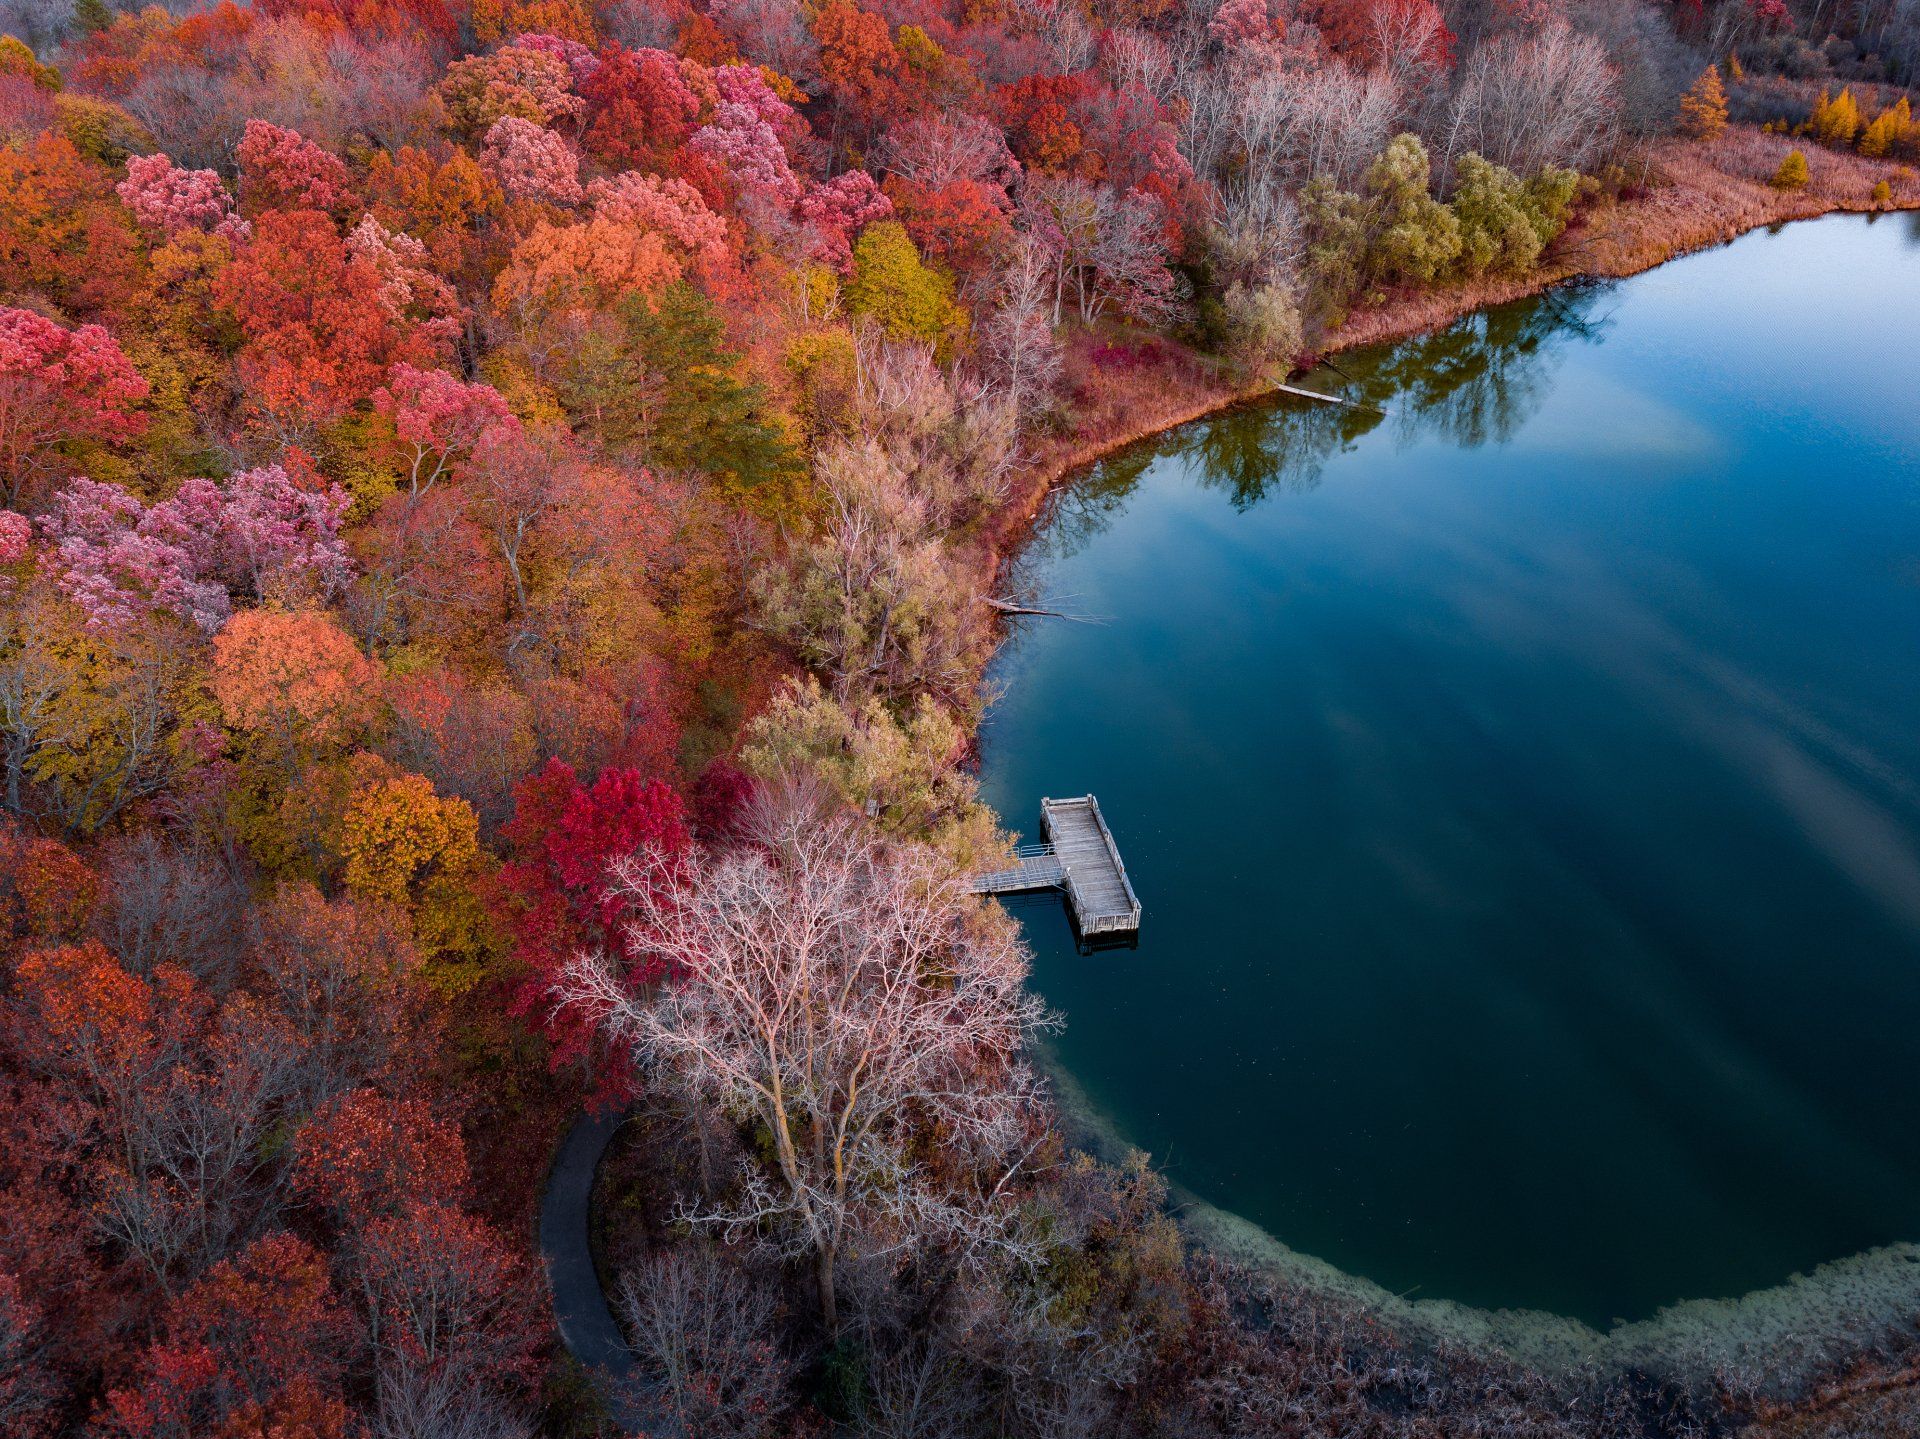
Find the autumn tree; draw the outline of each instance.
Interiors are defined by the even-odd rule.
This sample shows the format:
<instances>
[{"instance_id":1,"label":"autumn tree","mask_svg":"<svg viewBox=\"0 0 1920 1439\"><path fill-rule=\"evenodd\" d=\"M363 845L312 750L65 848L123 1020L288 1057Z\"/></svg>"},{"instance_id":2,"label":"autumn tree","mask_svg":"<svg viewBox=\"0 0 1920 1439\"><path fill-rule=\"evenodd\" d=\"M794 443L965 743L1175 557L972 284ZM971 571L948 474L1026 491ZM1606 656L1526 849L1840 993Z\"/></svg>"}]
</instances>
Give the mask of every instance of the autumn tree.
<instances>
[{"instance_id":1,"label":"autumn tree","mask_svg":"<svg viewBox=\"0 0 1920 1439\"><path fill-rule=\"evenodd\" d=\"M483 864L474 812L463 800L436 795L424 777L406 774L380 775L369 765L366 779L355 787L341 821L339 848L343 863L342 876L349 891L365 899L403 907L412 917L421 950L441 962L435 976L447 988L459 989L472 981L471 967L485 951L486 937L474 888Z\"/></svg>"},{"instance_id":2,"label":"autumn tree","mask_svg":"<svg viewBox=\"0 0 1920 1439\"><path fill-rule=\"evenodd\" d=\"M511 1401L528 1397L547 1326L543 1285L493 1228L440 1201L414 1196L393 1216L379 1218L367 1227L358 1252L357 1281L373 1351L377 1406L389 1433L443 1432L486 1406L489 1397Z\"/></svg>"},{"instance_id":3,"label":"autumn tree","mask_svg":"<svg viewBox=\"0 0 1920 1439\"><path fill-rule=\"evenodd\" d=\"M1693 138L1708 141L1715 139L1725 130L1728 119L1727 97L1717 66L1709 66L1680 98L1680 126L1683 132Z\"/></svg>"},{"instance_id":4,"label":"autumn tree","mask_svg":"<svg viewBox=\"0 0 1920 1439\"><path fill-rule=\"evenodd\" d=\"M1809 182L1809 168L1805 154L1800 150L1796 149L1789 152L1782 160L1770 182L1774 188L1785 191L1803 189Z\"/></svg>"},{"instance_id":5,"label":"autumn tree","mask_svg":"<svg viewBox=\"0 0 1920 1439\"><path fill-rule=\"evenodd\" d=\"M290 765L311 754L315 747L348 738L370 714L378 670L330 617L315 611L284 612L262 609L243 611L224 627L214 642L211 688L230 727L261 738Z\"/></svg>"},{"instance_id":6,"label":"autumn tree","mask_svg":"<svg viewBox=\"0 0 1920 1439\"><path fill-rule=\"evenodd\" d=\"M614 45L601 54L598 65L579 87L586 108L581 142L589 152L610 166L659 168L691 135L702 104L689 79L688 62L660 49L632 50Z\"/></svg>"},{"instance_id":7,"label":"autumn tree","mask_svg":"<svg viewBox=\"0 0 1920 1439\"><path fill-rule=\"evenodd\" d=\"M760 1241L812 1264L823 1318L831 1331L840 1324L836 1266L844 1253L907 1253L923 1245L948 1245L961 1255L1023 1243L1003 1196L1033 1145L1037 1082L1020 1057L1024 1042L1050 1018L1024 986L1028 958L1009 921L982 912L945 864L918 847L883 844L868 826L797 788L777 785L756 802L747 846L670 855L652 849L616 867L616 890L634 906L628 943L676 977L651 991L636 992L614 956L581 956L567 970L561 1001L604 1028L650 1080L766 1128L773 1152L767 1164L743 1160L737 1194L721 1200L684 1200L677 1213L686 1223ZM916 1138L932 1126L942 1135L940 1157L922 1156Z\"/></svg>"},{"instance_id":8,"label":"autumn tree","mask_svg":"<svg viewBox=\"0 0 1920 1439\"><path fill-rule=\"evenodd\" d=\"M1916 139L1920 137L1920 128L1913 119L1910 100L1904 95L1882 110L1863 130L1858 141L1859 153L1870 158L1882 158L1898 150L1909 151L1915 148Z\"/></svg>"},{"instance_id":9,"label":"autumn tree","mask_svg":"<svg viewBox=\"0 0 1920 1439\"><path fill-rule=\"evenodd\" d=\"M426 359L424 344L397 324L385 301L380 271L371 260L352 254L326 216L312 210L268 211L256 219L254 238L218 276L216 295L245 336L237 362L254 408L265 423L293 438L339 419L351 406L372 396L396 362Z\"/></svg>"},{"instance_id":10,"label":"autumn tree","mask_svg":"<svg viewBox=\"0 0 1920 1439\"><path fill-rule=\"evenodd\" d=\"M139 435L146 421L138 408L150 389L113 337L102 326L89 324L69 330L31 311L0 305L0 506L16 510L42 498L46 483L61 464L61 449L89 443L109 443Z\"/></svg>"},{"instance_id":11,"label":"autumn tree","mask_svg":"<svg viewBox=\"0 0 1920 1439\"><path fill-rule=\"evenodd\" d=\"M573 956L586 948L617 953L624 970L643 980L661 977L646 955L628 950L624 922L630 903L613 885L612 866L641 850L680 854L689 843L679 796L658 778L646 779L631 769L608 768L587 786L564 761L554 759L519 783L515 816L504 832L512 853L494 878L494 910L511 939L519 974L511 1001L516 1013L533 1017L553 1044L552 1064L557 1068L590 1064L599 1095L617 1098L632 1082L624 1055L607 1053L591 1020L577 1012L553 1008L554 987Z\"/></svg>"},{"instance_id":12,"label":"autumn tree","mask_svg":"<svg viewBox=\"0 0 1920 1439\"><path fill-rule=\"evenodd\" d=\"M965 313L955 301L952 278L926 265L904 226L894 221L869 226L856 241L851 254L852 274L845 288L845 302L852 315L869 317L892 338L953 343L965 322Z\"/></svg>"},{"instance_id":13,"label":"autumn tree","mask_svg":"<svg viewBox=\"0 0 1920 1439\"><path fill-rule=\"evenodd\" d=\"M1822 143L1840 147L1851 146L1861 127L1862 121L1858 105L1849 88L1843 87L1837 97L1823 89L1811 112L1804 132Z\"/></svg>"}]
</instances>

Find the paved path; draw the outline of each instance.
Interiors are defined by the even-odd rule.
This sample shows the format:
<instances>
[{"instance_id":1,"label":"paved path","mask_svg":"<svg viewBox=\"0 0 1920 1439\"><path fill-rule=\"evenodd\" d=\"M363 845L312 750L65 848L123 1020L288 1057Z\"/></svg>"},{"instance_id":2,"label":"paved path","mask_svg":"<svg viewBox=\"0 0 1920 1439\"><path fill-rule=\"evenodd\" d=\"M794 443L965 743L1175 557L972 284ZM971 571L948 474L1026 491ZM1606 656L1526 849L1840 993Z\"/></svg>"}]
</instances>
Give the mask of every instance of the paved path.
<instances>
[{"instance_id":1,"label":"paved path","mask_svg":"<svg viewBox=\"0 0 1920 1439\"><path fill-rule=\"evenodd\" d=\"M541 1203L539 1243L549 1279L558 1327L567 1349L585 1368L602 1370L616 1380L625 1379L634 1363L617 1327L595 1269L589 1238L590 1198L599 1161L626 1116L616 1113L581 1118L567 1135L554 1162Z\"/></svg>"}]
</instances>

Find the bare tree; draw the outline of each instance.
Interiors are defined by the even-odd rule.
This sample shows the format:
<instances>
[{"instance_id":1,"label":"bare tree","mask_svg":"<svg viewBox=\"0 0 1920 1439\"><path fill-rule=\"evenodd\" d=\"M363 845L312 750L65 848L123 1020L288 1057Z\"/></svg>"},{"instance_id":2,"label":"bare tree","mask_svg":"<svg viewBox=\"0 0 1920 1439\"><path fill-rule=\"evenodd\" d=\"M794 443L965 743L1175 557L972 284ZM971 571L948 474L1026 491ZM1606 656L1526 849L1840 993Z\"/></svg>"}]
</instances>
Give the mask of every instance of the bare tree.
<instances>
[{"instance_id":1,"label":"bare tree","mask_svg":"<svg viewBox=\"0 0 1920 1439\"><path fill-rule=\"evenodd\" d=\"M775 1341L780 1302L771 1284L701 1244L653 1255L637 1271L622 1275L618 1303L643 1375L653 1387L648 1399L663 1408L681 1439L756 1439L777 1429L794 1369Z\"/></svg>"},{"instance_id":2,"label":"bare tree","mask_svg":"<svg viewBox=\"0 0 1920 1439\"><path fill-rule=\"evenodd\" d=\"M1614 72L1604 45L1556 20L1526 34L1504 34L1475 50L1463 64L1440 156L1440 172L1450 177L1453 164L1465 153L1474 152L1527 178L1552 165L1583 169L1612 147L1618 134L1619 105Z\"/></svg>"},{"instance_id":3,"label":"bare tree","mask_svg":"<svg viewBox=\"0 0 1920 1439\"><path fill-rule=\"evenodd\" d=\"M1006 396L1015 416L1023 418L1045 407L1050 400L1062 369L1062 351L1049 320L1049 283L1047 258L1039 247L1024 237L999 275L994 307L983 327L983 345L992 383Z\"/></svg>"},{"instance_id":4,"label":"bare tree","mask_svg":"<svg viewBox=\"0 0 1920 1439\"><path fill-rule=\"evenodd\" d=\"M653 1080L764 1126L774 1151L769 1165L744 1162L737 1194L719 1201L682 1201L679 1219L733 1237L754 1237L783 1255L812 1261L823 1318L831 1331L840 1323L834 1267L843 1250L903 1253L925 1243L949 1243L960 1253L1026 1252L1009 1210L1007 1190L1037 1141L1038 1080L1019 1055L1027 1037L1053 1020L1025 986L1028 954L1009 922L973 901L943 862L928 850L884 844L869 826L844 812L829 812L810 790L791 782L769 785L750 820L748 846L680 858L646 852L615 866L614 888L632 907L630 950L664 962L675 979L639 995L606 955L582 955L567 969L557 1000L593 1019ZM934 1152L916 1143L930 1131L941 1137Z\"/></svg>"},{"instance_id":5,"label":"bare tree","mask_svg":"<svg viewBox=\"0 0 1920 1439\"><path fill-rule=\"evenodd\" d=\"M161 964L181 966L221 993L230 988L244 939L247 892L244 880L222 856L177 844L152 831L142 831L117 839L107 851L107 895L100 926L103 940L129 970L145 977Z\"/></svg>"},{"instance_id":6,"label":"bare tree","mask_svg":"<svg viewBox=\"0 0 1920 1439\"><path fill-rule=\"evenodd\" d=\"M977 587L946 556L925 497L914 493L905 476L867 445L836 452L834 464L823 467L832 506L824 535L796 549L785 566L764 569L752 580L760 623L822 674L840 701L875 693L892 698L926 691L961 706L973 695L983 655L979 627L972 622L980 603Z\"/></svg>"}]
</instances>

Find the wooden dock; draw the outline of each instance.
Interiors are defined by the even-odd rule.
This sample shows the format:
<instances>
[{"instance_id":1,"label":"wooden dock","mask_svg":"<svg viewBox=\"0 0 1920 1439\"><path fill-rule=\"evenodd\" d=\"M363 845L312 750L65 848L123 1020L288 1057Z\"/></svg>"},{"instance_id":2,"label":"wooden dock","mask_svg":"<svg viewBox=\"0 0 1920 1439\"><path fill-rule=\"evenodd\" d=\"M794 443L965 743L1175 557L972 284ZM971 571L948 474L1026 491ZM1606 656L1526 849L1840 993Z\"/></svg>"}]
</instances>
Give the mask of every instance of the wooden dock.
<instances>
[{"instance_id":1,"label":"wooden dock","mask_svg":"<svg viewBox=\"0 0 1920 1439\"><path fill-rule=\"evenodd\" d=\"M1041 828L1047 842L1017 849L1015 867L977 876L971 885L975 893L996 895L1057 889L1065 892L1077 931L1085 938L1133 935L1139 928L1141 909L1117 847L1093 795L1075 798L1042 800Z\"/></svg>"}]
</instances>

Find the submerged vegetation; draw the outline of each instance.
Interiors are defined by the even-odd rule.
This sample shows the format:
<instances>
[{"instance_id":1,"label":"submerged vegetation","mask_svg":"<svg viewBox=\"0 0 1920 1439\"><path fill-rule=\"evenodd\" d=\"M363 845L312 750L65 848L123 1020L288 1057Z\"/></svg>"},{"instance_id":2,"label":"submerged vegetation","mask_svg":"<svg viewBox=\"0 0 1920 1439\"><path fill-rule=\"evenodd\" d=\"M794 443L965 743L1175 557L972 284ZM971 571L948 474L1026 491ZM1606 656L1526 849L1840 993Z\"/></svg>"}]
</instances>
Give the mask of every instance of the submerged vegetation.
<instances>
[{"instance_id":1,"label":"submerged vegetation","mask_svg":"<svg viewBox=\"0 0 1920 1439\"><path fill-rule=\"evenodd\" d=\"M1913 204L1908 86L1920 61L1911 7L1631 0L1144 0L283 0L135 9L105 0L0 0L0 465L0 1430L24 1436L511 1436L643 1429L717 1435L1702 1433L1765 1417L1747 1390L1559 1377L1385 1331L1363 1310L1222 1273L1186 1254L1144 1162L1111 1169L1066 1152L1020 1050L1041 1026L1011 922L954 882L1007 843L965 768L997 611L995 547L1049 468L1131 425L1255 388L1317 348L1577 266L1604 217L1655 215L1681 156L1763 189L1780 125L1820 147L1804 204ZM528 1237L540 1177L559 1133L585 1101L646 1111L626 1228L621 1307L646 1385L603 1405L568 1376ZM1247 456L1242 485L1270 483L1273 456Z\"/></svg>"}]
</instances>

